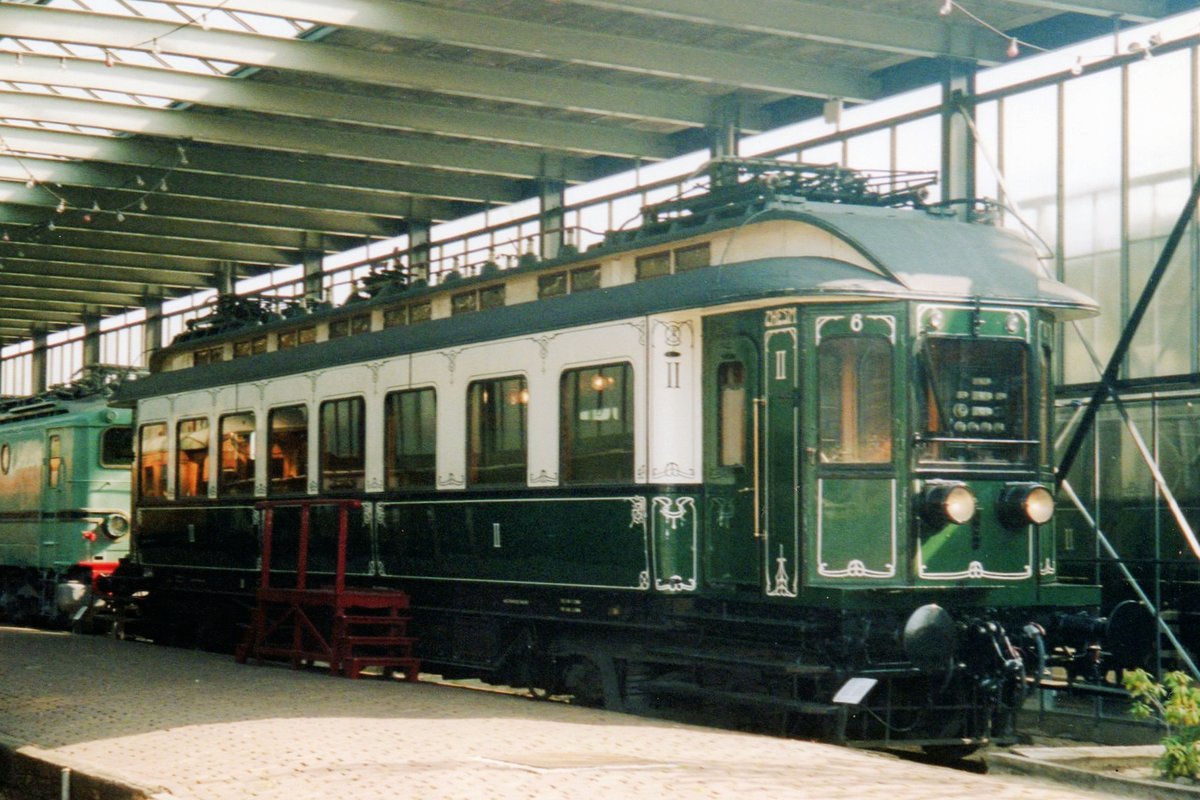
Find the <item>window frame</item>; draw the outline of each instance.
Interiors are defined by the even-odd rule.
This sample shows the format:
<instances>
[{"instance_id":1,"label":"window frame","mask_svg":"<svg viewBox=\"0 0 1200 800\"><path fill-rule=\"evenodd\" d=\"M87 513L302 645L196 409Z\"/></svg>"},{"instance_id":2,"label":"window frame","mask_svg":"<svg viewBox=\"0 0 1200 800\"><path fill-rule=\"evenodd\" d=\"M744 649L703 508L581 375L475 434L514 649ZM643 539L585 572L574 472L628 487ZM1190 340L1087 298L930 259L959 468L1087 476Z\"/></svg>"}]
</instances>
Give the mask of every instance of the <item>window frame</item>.
<instances>
[{"instance_id":1,"label":"window frame","mask_svg":"<svg viewBox=\"0 0 1200 800\"><path fill-rule=\"evenodd\" d=\"M384 428L384 445L383 466L385 491L399 491L413 489L436 488L437 476L437 412L438 400L436 386L429 385L393 390L385 394L383 406ZM398 399L406 395L430 395L432 399L432 448L430 454L432 458L431 473L428 481L412 480L410 477L426 470L407 470L399 468L400 457L407 454L398 451L398 426L403 427L403 416ZM425 410L424 402L418 402L418 416ZM419 418L415 429L422 430L424 421ZM393 407L397 413L393 414Z\"/></svg>"},{"instance_id":2,"label":"window frame","mask_svg":"<svg viewBox=\"0 0 1200 800\"><path fill-rule=\"evenodd\" d=\"M528 485L529 445L529 417L528 408L530 396L528 376L524 373L511 373L493 377L479 378L468 383L466 394L466 484L470 487L511 487ZM485 449L485 438L496 439L505 434L496 427L487 432L482 426L483 421L477 415L475 388L486 384L493 393L492 397L484 396L480 398L487 408L503 410L496 404L496 394L513 391L506 387L497 392L500 384L518 380L517 402L512 404L521 407L518 422L521 447L515 450ZM502 453L520 453L520 464L521 476L519 480L484 480L481 476L482 471L490 469L515 471L515 464L483 464L487 456ZM479 451L474 451L478 439Z\"/></svg>"},{"instance_id":3,"label":"window frame","mask_svg":"<svg viewBox=\"0 0 1200 800\"><path fill-rule=\"evenodd\" d=\"M366 452L367 405L365 396L358 394L327 398L320 401L317 408L317 482L320 493L365 492L367 467ZM357 448L357 469L349 469L331 470L329 464L334 455L328 449L326 414L326 408L341 406L347 404L357 404L357 436L354 436L353 412L351 412L351 438L357 440L351 443ZM354 485L332 485L331 472L347 476ZM353 453L346 458L355 457Z\"/></svg>"},{"instance_id":4,"label":"window frame","mask_svg":"<svg viewBox=\"0 0 1200 800\"><path fill-rule=\"evenodd\" d=\"M218 417L217 432L218 439L217 466L217 497L240 497L255 496L256 492L257 464L256 442L258 417L254 409L245 411L236 411L223 414ZM226 421L234 417L248 417L251 421L249 447L249 491L229 491L228 483L225 478L226 472L224 468L227 437L225 427ZM236 479L239 483L244 482L245 478L240 477Z\"/></svg>"},{"instance_id":5,"label":"window frame","mask_svg":"<svg viewBox=\"0 0 1200 800\"><path fill-rule=\"evenodd\" d=\"M212 456L211 437L212 426L208 416L197 416L177 419L175 426L175 458L174 463L175 471L175 499L203 499L208 497L212 485L210 477ZM189 433L199 430L208 431L208 440L203 449L203 463L198 471L199 477L196 486L196 491L185 494L182 490L183 459L186 453L201 452L200 448L185 450L181 445L184 424L204 422L202 428L193 428Z\"/></svg>"},{"instance_id":6,"label":"window frame","mask_svg":"<svg viewBox=\"0 0 1200 800\"><path fill-rule=\"evenodd\" d=\"M634 483L636 454L636 402L635 389L636 373L631 361L618 361L572 367L561 371L559 378L559 482L564 485L585 485L630 484ZM618 405L622 427L627 429L618 435L627 441L626 446L618 450L622 455L622 467L628 467L619 473L600 477L579 478L575 476L584 456L569 455L567 451L576 449L576 443L582 438L578 434L579 415L585 410L579 400L581 396L577 391L572 405L567 394L572 386L576 387L583 374L593 372L603 379L603 370L620 370L622 378L621 386L610 391L619 392ZM597 398L610 389L592 389ZM612 420L590 420L600 424ZM618 434L607 434L615 439Z\"/></svg>"},{"instance_id":7,"label":"window frame","mask_svg":"<svg viewBox=\"0 0 1200 800\"><path fill-rule=\"evenodd\" d=\"M308 492L308 482L312 473L309 455L312 423L308 405L304 403L292 403L268 408L266 429L267 443L267 496L276 496L304 494ZM275 478L271 473L273 453L277 434L274 422L277 414L296 410L302 411L304 416L304 441L302 462L304 471L292 476ZM287 488L287 483L301 480L303 484L301 488ZM288 431L298 430L298 427L286 429Z\"/></svg>"}]
</instances>

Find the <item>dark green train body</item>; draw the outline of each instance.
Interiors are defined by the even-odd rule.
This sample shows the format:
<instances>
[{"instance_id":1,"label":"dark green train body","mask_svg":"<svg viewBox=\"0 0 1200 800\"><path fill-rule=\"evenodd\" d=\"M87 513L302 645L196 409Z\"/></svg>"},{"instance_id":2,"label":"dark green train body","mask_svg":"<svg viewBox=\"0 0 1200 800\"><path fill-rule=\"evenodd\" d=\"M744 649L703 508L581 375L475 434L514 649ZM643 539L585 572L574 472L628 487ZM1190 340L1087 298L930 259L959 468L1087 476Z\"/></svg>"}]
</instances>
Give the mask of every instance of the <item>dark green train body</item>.
<instances>
[{"instance_id":1,"label":"dark green train body","mask_svg":"<svg viewBox=\"0 0 1200 800\"><path fill-rule=\"evenodd\" d=\"M411 594L423 661L431 671L529 686L629 710L686 701L768 710L800 729L853 740L967 745L1013 736L1012 719L1026 682L1056 660L1076 672L1101 671L1097 590L1057 580L1053 533L1049 428L1055 323L1096 312L1091 300L1041 275L1034 252L1008 232L920 211L807 202L742 184L738 201L648 215L642 228L577 257L424 286L388 287L343 308L187 339L162 353L157 373L126 388L123 401L138 406L139 445L134 564L151 586L143 611L156 633L215 630L245 614L259 572L261 502L302 498L353 498L347 568L352 583L400 587ZM334 519L317 506L307 558L310 573L332 572ZM295 570L298 510L278 507L271 568Z\"/></svg>"}]
</instances>

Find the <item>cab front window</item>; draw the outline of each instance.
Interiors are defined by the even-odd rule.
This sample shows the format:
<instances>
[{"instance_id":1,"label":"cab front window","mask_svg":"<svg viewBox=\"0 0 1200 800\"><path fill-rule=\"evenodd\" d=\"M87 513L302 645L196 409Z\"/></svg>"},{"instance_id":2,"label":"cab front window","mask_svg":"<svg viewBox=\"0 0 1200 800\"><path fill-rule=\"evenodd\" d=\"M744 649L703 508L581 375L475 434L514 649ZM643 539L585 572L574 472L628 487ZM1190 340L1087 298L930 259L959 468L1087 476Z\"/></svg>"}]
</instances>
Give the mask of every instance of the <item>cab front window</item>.
<instances>
[{"instance_id":1,"label":"cab front window","mask_svg":"<svg viewBox=\"0 0 1200 800\"><path fill-rule=\"evenodd\" d=\"M917 400L919 412L917 435L919 461L927 462L1024 463L1030 456L1030 405L1028 396L1030 372L1027 346L1022 341L958 337L927 337L918 354Z\"/></svg>"}]
</instances>

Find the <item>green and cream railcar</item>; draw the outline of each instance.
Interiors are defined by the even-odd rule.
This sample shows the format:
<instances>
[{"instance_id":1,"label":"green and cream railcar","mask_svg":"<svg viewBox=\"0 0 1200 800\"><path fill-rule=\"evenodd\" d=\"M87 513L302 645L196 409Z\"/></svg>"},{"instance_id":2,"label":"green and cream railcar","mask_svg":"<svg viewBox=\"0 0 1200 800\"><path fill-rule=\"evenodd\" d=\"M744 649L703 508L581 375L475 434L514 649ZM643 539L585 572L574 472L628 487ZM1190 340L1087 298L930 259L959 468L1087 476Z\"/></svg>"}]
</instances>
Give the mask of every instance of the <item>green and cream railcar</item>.
<instances>
[{"instance_id":1,"label":"green and cream railcar","mask_svg":"<svg viewBox=\"0 0 1200 800\"><path fill-rule=\"evenodd\" d=\"M425 663L634 707L676 693L746 704L754 693L783 713L829 720L849 739L977 742L1008 733L1026 661L1051 648L1041 633L1098 601L1095 589L1056 580L1049 419L1055 322L1096 313L1093 301L1041 274L1034 251L1008 231L915 210L815 203L764 190L744 205L709 203L707 213L665 215L576 257L388 293L338 309L177 343L161 355L159 372L126 388L125 402L136 402L139 434L135 561L156 580L157 619L175 624L199 607L197 594L228 597L253 589L260 563L257 502L291 498L355 498L347 565L353 581L403 587L413 600ZM332 553L309 556L309 570L332 569ZM313 537L329 535L317 509Z\"/></svg>"}]
</instances>

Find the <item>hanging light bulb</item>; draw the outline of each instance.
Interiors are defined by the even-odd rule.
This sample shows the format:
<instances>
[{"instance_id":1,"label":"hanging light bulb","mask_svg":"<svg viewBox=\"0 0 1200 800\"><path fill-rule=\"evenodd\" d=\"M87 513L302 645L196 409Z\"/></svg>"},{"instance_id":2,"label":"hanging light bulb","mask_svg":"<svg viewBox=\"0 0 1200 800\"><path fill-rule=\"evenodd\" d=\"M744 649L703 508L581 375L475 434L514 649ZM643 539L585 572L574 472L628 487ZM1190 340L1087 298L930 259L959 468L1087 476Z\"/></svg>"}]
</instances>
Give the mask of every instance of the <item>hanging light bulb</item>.
<instances>
[{"instance_id":1,"label":"hanging light bulb","mask_svg":"<svg viewBox=\"0 0 1200 800\"><path fill-rule=\"evenodd\" d=\"M94 201L91 210L93 212L100 212L101 208L98 201Z\"/></svg>"},{"instance_id":2,"label":"hanging light bulb","mask_svg":"<svg viewBox=\"0 0 1200 800\"><path fill-rule=\"evenodd\" d=\"M169 190L168 184L165 176L161 181L159 187L159 191L164 192L168 192Z\"/></svg>"},{"instance_id":3,"label":"hanging light bulb","mask_svg":"<svg viewBox=\"0 0 1200 800\"><path fill-rule=\"evenodd\" d=\"M144 197L139 199L138 206L141 211L145 211L148 210L148 205Z\"/></svg>"},{"instance_id":4,"label":"hanging light bulb","mask_svg":"<svg viewBox=\"0 0 1200 800\"><path fill-rule=\"evenodd\" d=\"M135 181L138 187L145 187L146 183L143 177L139 174L135 174Z\"/></svg>"},{"instance_id":5,"label":"hanging light bulb","mask_svg":"<svg viewBox=\"0 0 1200 800\"><path fill-rule=\"evenodd\" d=\"M1084 66L1082 56L1077 56L1075 63L1071 66L1070 71L1071 74L1077 76L1082 74Z\"/></svg>"},{"instance_id":6,"label":"hanging light bulb","mask_svg":"<svg viewBox=\"0 0 1200 800\"><path fill-rule=\"evenodd\" d=\"M159 40L156 38L152 40L152 52L156 55L160 55L162 51L161 46Z\"/></svg>"},{"instance_id":7,"label":"hanging light bulb","mask_svg":"<svg viewBox=\"0 0 1200 800\"><path fill-rule=\"evenodd\" d=\"M119 222L124 222L126 218L123 211L116 211L116 220Z\"/></svg>"},{"instance_id":8,"label":"hanging light bulb","mask_svg":"<svg viewBox=\"0 0 1200 800\"><path fill-rule=\"evenodd\" d=\"M26 188L33 189L36 184L36 180L33 178L29 178L25 183Z\"/></svg>"},{"instance_id":9,"label":"hanging light bulb","mask_svg":"<svg viewBox=\"0 0 1200 800\"><path fill-rule=\"evenodd\" d=\"M944 0L944 1L938 12L940 16L947 16L951 14L953 10L953 0Z\"/></svg>"},{"instance_id":10,"label":"hanging light bulb","mask_svg":"<svg viewBox=\"0 0 1200 800\"><path fill-rule=\"evenodd\" d=\"M199 19L202 29L206 31L209 30L209 26L208 13L204 13Z\"/></svg>"},{"instance_id":11,"label":"hanging light bulb","mask_svg":"<svg viewBox=\"0 0 1200 800\"><path fill-rule=\"evenodd\" d=\"M16 64L19 67L23 65L23 54L21 51L17 51L15 56Z\"/></svg>"},{"instance_id":12,"label":"hanging light bulb","mask_svg":"<svg viewBox=\"0 0 1200 800\"><path fill-rule=\"evenodd\" d=\"M182 144L177 144L177 149L179 156L179 165L188 165L189 162L187 157L186 150Z\"/></svg>"},{"instance_id":13,"label":"hanging light bulb","mask_svg":"<svg viewBox=\"0 0 1200 800\"><path fill-rule=\"evenodd\" d=\"M56 227L55 223L52 220L47 223L47 230L50 231L54 231Z\"/></svg>"},{"instance_id":14,"label":"hanging light bulb","mask_svg":"<svg viewBox=\"0 0 1200 800\"><path fill-rule=\"evenodd\" d=\"M113 53L109 50L105 49L104 54L105 52L104 62L106 67L114 67L114 58Z\"/></svg>"},{"instance_id":15,"label":"hanging light bulb","mask_svg":"<svg viewBox=\"0 0 1200 800\"><path fill-rule=\"evenodd\" d=\"M2 235L2 240L5 242L10 242L11 238L9 233L6 229Z\"/></svg>"},{"instance_id":16,"label":"hanging light bulb","mask_svg":"<svg viewBox=\"0 0 1200 800\"><path fill-rule=\"evenodd\" d=\"M66 63L66 57L59 57L59 65L61 70L65 70L67 68Z\"/></svg>"},{"instance_id":17,"label":"hanging light bulb","mask_svg":"<svg viewBox=\"0 0 1200 800\"><path fill-rule=\"evenodd\" d=\"M1012 37L1005 54L1010 58L1016 58L1020 53L1018 38Z\"/></svg>"},{"instance_id":18,"label":"hanging light bulb","mask_svg":"<svg viewBox=\"0 0 1200 800\"><path fill-rule=\"evenodd\" d=\"M82 218L84 223L91 223L92 219L92 213L85 213Z\"/></svg>"},{"instance_id":19,"label":"hanging light bulb","mask_svg":"<svg viewBox=\"0 0 1200 800\"><path fill-rule=\"evenodd\" d=\"M56 212L60 214L66 210L66 203L65 199L60 198L56 208Z\"/></svg>"}]
</instances>

